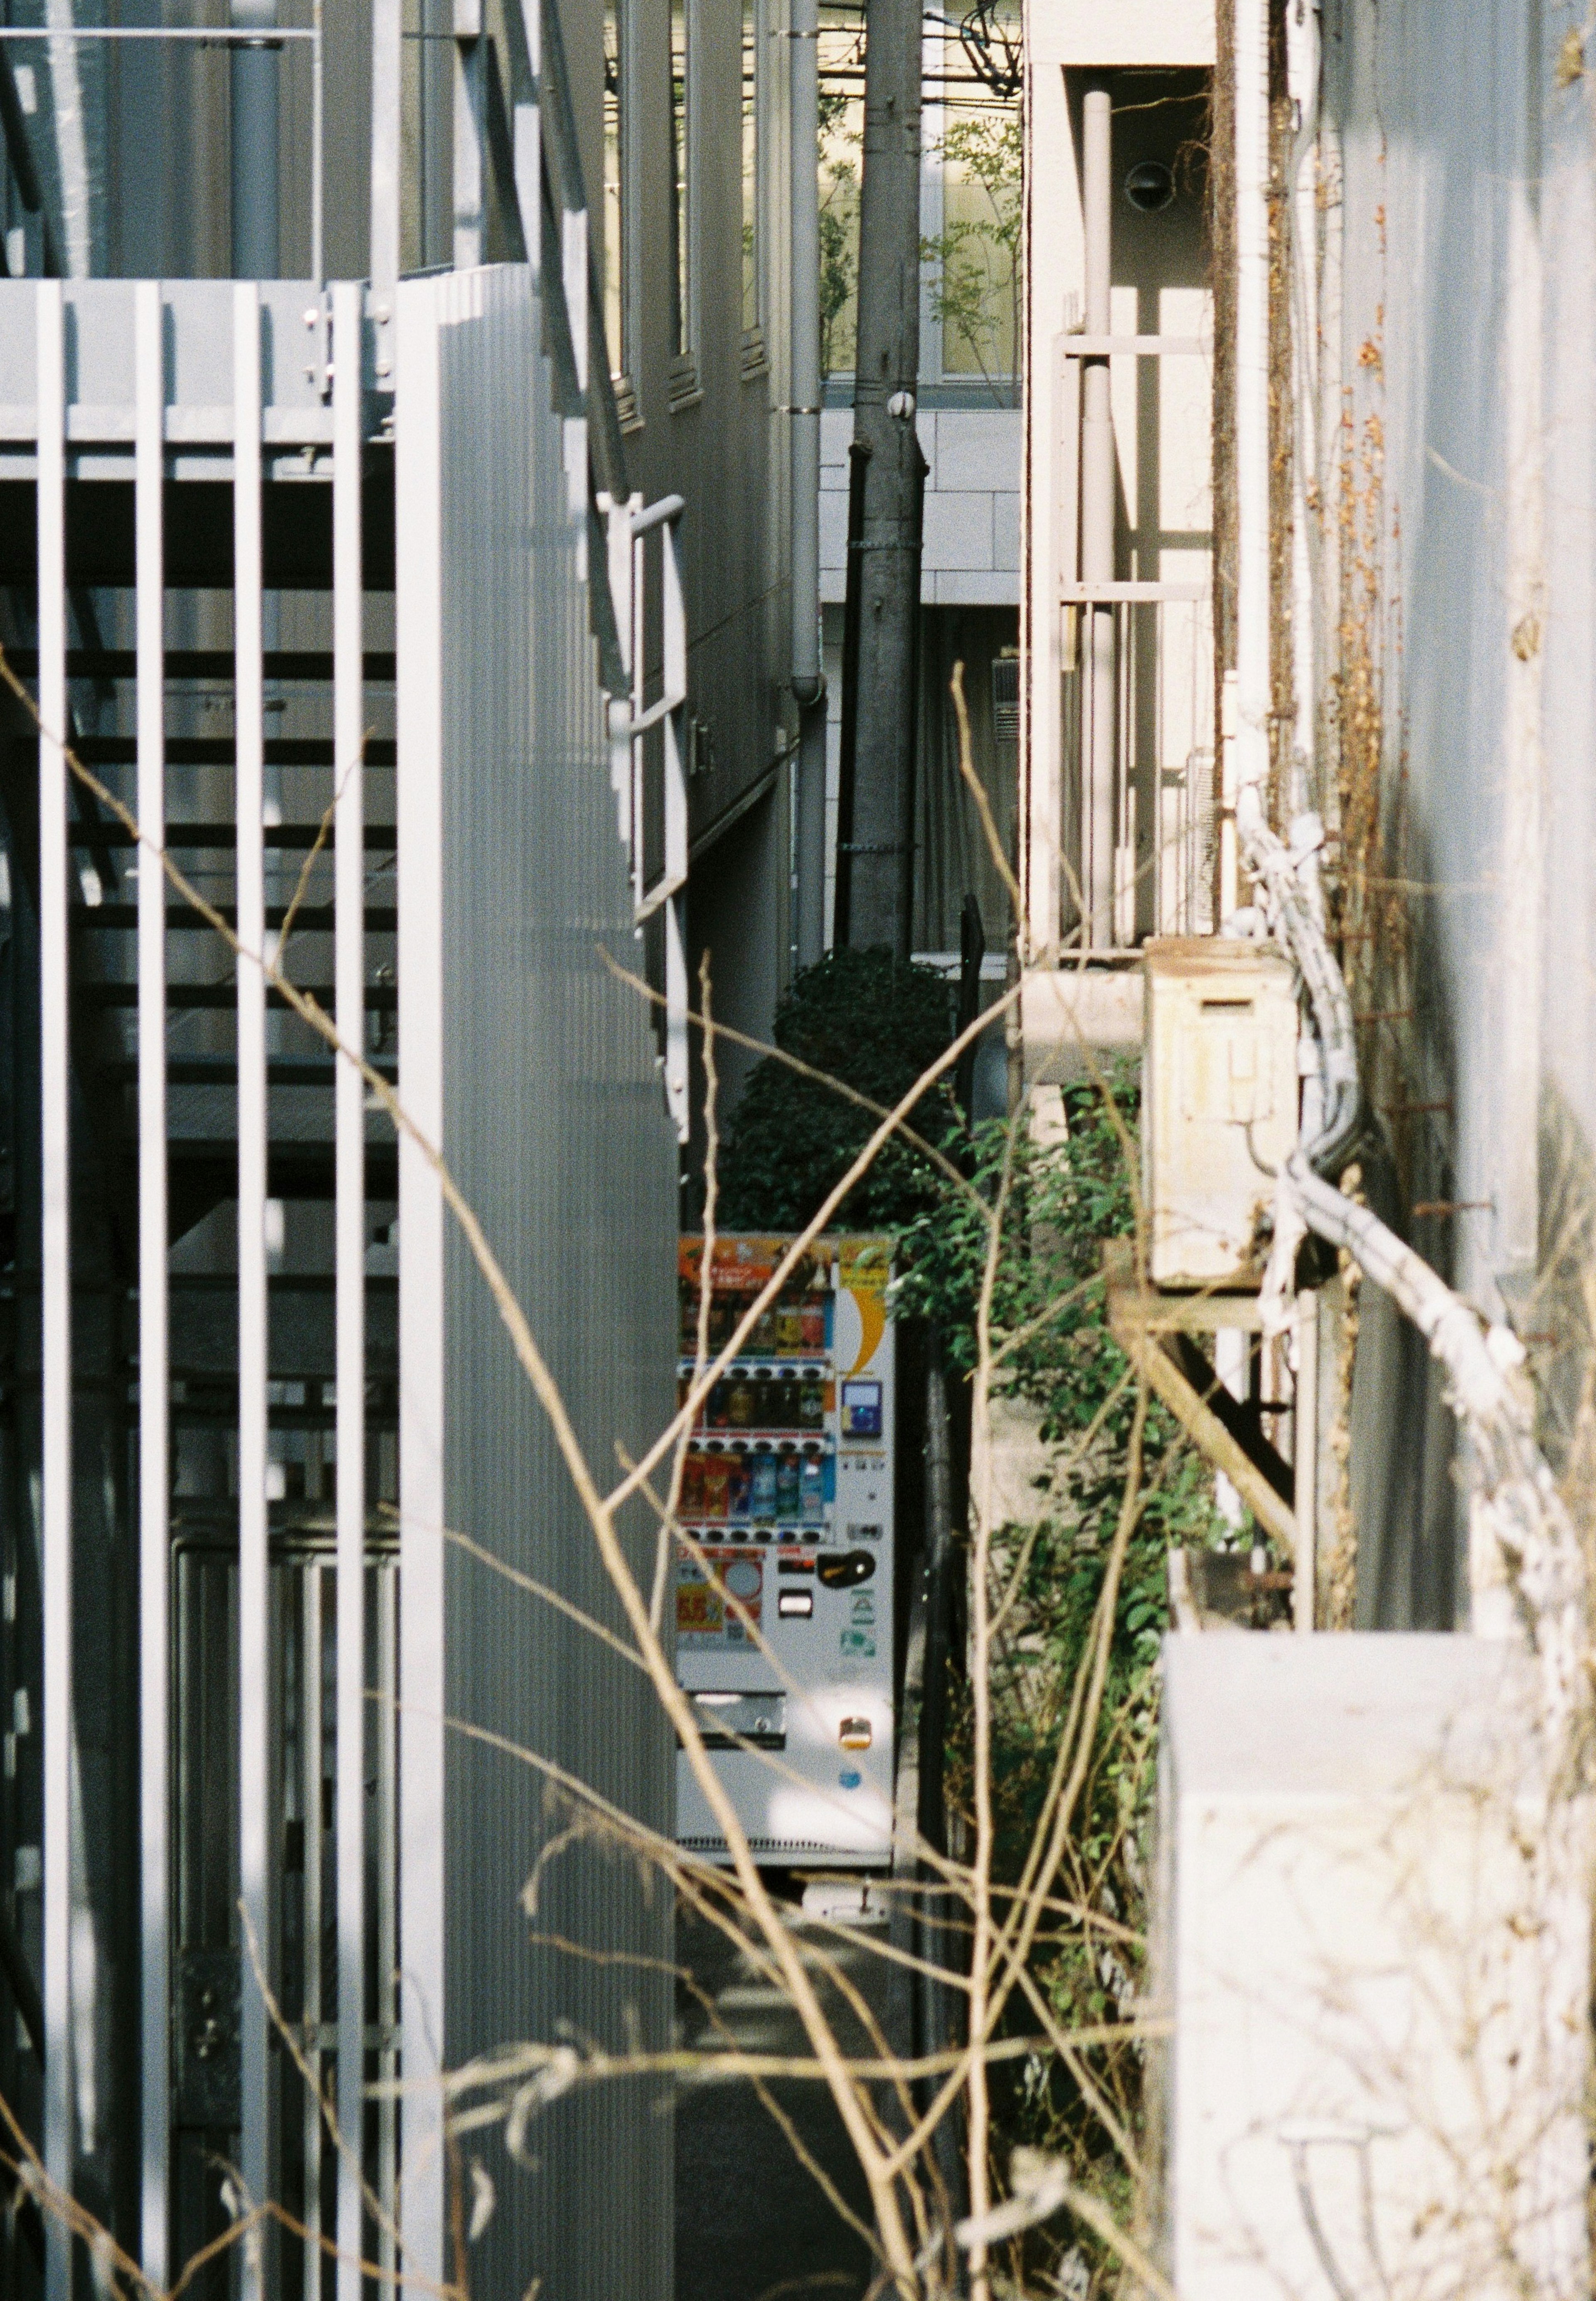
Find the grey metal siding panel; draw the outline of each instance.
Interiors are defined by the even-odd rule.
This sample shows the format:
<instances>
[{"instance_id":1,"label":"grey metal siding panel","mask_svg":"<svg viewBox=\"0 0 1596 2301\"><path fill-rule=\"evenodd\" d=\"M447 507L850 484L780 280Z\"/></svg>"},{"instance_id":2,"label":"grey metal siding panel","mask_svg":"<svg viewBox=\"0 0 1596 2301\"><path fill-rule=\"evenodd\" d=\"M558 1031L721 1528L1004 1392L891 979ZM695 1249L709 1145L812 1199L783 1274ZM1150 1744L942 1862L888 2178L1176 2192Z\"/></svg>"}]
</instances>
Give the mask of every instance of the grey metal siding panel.
<instances>
[{"instance_id":1,"label":"grey metal siding panel","mask_svg":"<svg viewBox=\"0 0 1596 2301\"><path fill-rule=\"evenodd\" d=\"M1326 303L1326 353L1349 396L1350 434L1326 441L1328 523L1365 515L1366 453L1383 479L1378 565L1387 769L1408 833L1397 869L1409 879L1416 998L1405 1092L1431 1109L1411 1131L1410 1197L1464 1202L1450 1231L1450 1276L1494 1316L1540 1256L1574 1255L1590 1199L1596 1109L1596 892L1592 618L1596 577L1590 506L1596 459L1596 291L1586 82L1558 91L1553 68L1571 19L1500 0L1460 10L1440 0L1343 0L1326 14L1324 106L1342 158L1326 172L1328 230L1345 253L1339 307ZM1466 1602L1466 1540L1455 1507L1450 1420L1423 1345L1366 1291L1355 1437L1362 1457L1360 1618L1369 1627L1440 1626ZM1577 1400L1582 1314L1543 1268L1532 1326L1562 1331L1549 1425ZM1421 1251L1447 1254L1449 1232L1432 1224L1416 1237ZM1330 652L1344 606L1327 595L1320 614ZM1350 506L1333 466L1344 446L1353 463Z\"/></svg>"},{"instance_id":2,"label":"grey metal siding panel","mask_svg":"<svg viewBox=\"0 0 1596 2301\"><path fill-rule=\"evenodd\" d=\"M600 940L626 959L634 950L579 552L530 274L505 266L476 275L442 332L444 1150L531 1319L601 1483L614 1477L616 1442L635 1449L671 1412L675 1166L644 1011L602 969ZM520 1898L539 1855L576 1818L532 1768L454 1733L447 1749L447 2056L451 2064L514 2039L665 2042L670 2022L671 1895L624 1848L581 1834L550 1857L531 1916ZM509 2165L496 2136L480 2148L498 2189L498 2210L472 2258L472 2289L484 2301L518 2301L536 2277L545 2301L664 2301L672 2284L670 2128L650 2087L632 2081L571 2094L529 2129L530 2171ZM455 1550L447 1562L447 1711L565 1768L655 1831L672 1828L673 1749L641 1675L564 1618ZM622 1618L548 1430L463 1240L452 1232L447 1255L446 1487L447 1522L619 1629ZM620 1957L602 1965L551 1945L556 1937ZM646 1579L653 1536L639 1518L631 1535Z\"/></svg>"}]
</instances>

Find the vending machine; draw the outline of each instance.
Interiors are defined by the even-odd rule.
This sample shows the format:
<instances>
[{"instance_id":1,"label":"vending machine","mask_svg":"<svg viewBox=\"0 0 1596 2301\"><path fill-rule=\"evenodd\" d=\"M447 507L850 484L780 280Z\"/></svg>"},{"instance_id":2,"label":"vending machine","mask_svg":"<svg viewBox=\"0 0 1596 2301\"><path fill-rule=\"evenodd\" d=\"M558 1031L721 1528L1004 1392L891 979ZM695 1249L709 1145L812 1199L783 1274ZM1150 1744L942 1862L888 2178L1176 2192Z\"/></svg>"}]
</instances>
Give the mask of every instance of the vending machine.
<instances>
[{"instance_id":1,"label":"vending machine","mask_svg":"<svg viewBox=\"0 0 1596 2301\"><path fill-rule=\"evenodd\" d=\"M675 1573L677 1669L757 1861L882 1868L890 1862L894 1787L894 1333L887 1314L890 1241L847 1235L814 1242L703 1403L684 1465ZM716 1358L790 1241L735 1234L714 1242L708 1357ZM680 1242L681 1395L688 1393L697 1348L704 1241L689 1235ZM711 1857L726 1850L724 1837L683 1754L678 1758L678 1839Z\"/></svg>"}]
</instances>

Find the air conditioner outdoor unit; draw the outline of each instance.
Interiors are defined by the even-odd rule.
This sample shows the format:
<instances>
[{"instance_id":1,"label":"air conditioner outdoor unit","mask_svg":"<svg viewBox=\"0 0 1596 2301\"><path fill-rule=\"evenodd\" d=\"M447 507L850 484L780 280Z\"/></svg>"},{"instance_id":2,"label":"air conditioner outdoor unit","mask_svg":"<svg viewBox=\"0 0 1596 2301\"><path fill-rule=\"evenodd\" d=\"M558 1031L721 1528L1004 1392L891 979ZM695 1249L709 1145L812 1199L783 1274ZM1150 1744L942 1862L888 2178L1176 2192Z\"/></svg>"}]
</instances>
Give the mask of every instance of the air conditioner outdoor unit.
<instances>
[{"instance_id":1,"label":"air conditioner outdoor unit","mask_svg":"<svg viewBox=\"0 0 1596 2301\"><path fill-rule=\"evenodd\" d=\"M1165 1641L1157 1869L1148 2001L1164 2032L1149 2047L1149 2163L1153 2252L1182 2301L1324 2301L1383 2295L1387 2301L1586 2301L1592 2288L1587 2226L1592 1804L1548 1769L1536 1730L1536 1664L1517 1644L1454 1634L1298 1636L1181 1635Z\"/></svg>"},{"instance_id":2,"label":"air conditioner outdoor unit","mask_svg":"<svg viewBox=\"0 0 1596 2301\"><path fill-rule=\"evenodd\" d=\"M1143 1190L1149 1226L1149 1276L1154 1284L1171 1288L1237 1286L1257 1281L1258 1222L1273 1192L1272 1176L1293 1148L1298 1134L1297 1003L1291 966L1268 946L1216 938L1152 940L1144 954Z\"/></svg>"}]
</instances>

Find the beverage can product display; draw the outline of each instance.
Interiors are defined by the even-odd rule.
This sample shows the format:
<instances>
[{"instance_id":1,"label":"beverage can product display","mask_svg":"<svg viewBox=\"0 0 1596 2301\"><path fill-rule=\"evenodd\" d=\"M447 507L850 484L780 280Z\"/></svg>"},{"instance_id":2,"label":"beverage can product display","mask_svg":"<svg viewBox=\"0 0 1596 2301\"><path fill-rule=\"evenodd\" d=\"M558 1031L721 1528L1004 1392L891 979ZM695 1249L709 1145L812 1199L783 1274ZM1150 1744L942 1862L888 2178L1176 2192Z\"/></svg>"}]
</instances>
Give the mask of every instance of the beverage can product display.
<instances>
[{"instance_id":1,"label":"beverage can product display","mask_svg":"<svg viewBox=\"0 0 1596 2301\"><path fill-rule=\"evenodd\" d=\"M798 1404L798 1427L805 1431L818 1431L823 1428L825 1414L825 1388L820 1368L806 1369L799 1389Z\"/></svg>"},{"instance_id":2,"label":"beverage can product display","mask_svg":"<svg viewBox=\"0 0 1596 2301\"><path fill-rule=\"evenodd\" d=\"M826 1346L826 1315L823 1302L808 1302L803 1308L800 1314L801 1348L805 1352L823 1352Z\"/></svg>"},{"instance_id":3,"label":"beverage can product display","mask_svg":"<svg viewBox=\"0 0 1596 2301\"><path fill-rule=\"evenodd\" d=\"M767 1354L777 1349L777 1326L776 1313L773 1308L766 1308L756 1319L748 1339L748 1347L754 1354Z\"/></svg>"},{"instance_id":4,"label":"beverage can product display","mask_svg":"<svg viewBox=\"0 0 1596 2301\"><path fill-rule=\"evenodd\" d=\"M751 1485L749 1458L743 1449L734 1449L728 1459L727 1486L727 1515L731 1519L746 1520L749 1514Z\"/></svg>"},{"instance_id":5,"label":"beverage can product display","mask_svg":"<svg viewBox=\"0 0 1596 2301\"><path fill-rule=\"evenodd\" d=\"M816 1451L805 1453L800 1463L800 1515L806 1523L820 1521L823 1516L825 1502L825 1471L823 1456Z\"/></svg>"},{"instance_id":6,"label":"beverage can product display","mask_svg":"<svg viewBox=\"0 0 1596 2301\"><path fill-rule=\"evenodd\" d=\"M723 1519L728 1513L729 1461L725 1453L713 1452L705 1457L703 1473L703 1517L711 1519Z\"/></svg>"},{"instance_id":7,"label":"beverage can product display","mask_svg":"<svg viewBox=\"0 0 1596 2301\"><path fill-rule=\"evenodd\" d=\"M781 1306L777 1313L778 1349L783 1352L798 1353L803 1348L803 1313L799 1307L790 1304Z\"/></svg>"},{"instance_id":8,"label":"beverage can product display","mask_svg":"<svg viewBox=\"0 0 1596 2301\"><path fill-rule=\"evenodd\" d=\"M748 1429L754 1421L754 1386L747 1376L740 1376L732 1383L728 1407L728 1425L734 1429Z\"/></svg>"},{"instance_id":9,"label":"beverage can product display","mask_svg":"<svg viewBox=\"0 0 1596 2301\"><path fill-rule=\"evenodd\" d=\"M713 1430L723 1430L728 1423L731 1383L723 1376L712 1387L708 1396L706 1416L707 1427Z\"/></svg>"},{"instance_id":10,"label":"beverage can product display","mask_svg":"<svg viewBox=\"0 0 1596 2301\"><path fill-rule=\"evenodd\" d=\"M680 1502L680 1514L685 1519L690 1519L702 1515L704 1457L697 1449L690 1449L685 1458Z\"/></svg>"},{"instance_id":11,"label":"beverage can product display","mask_svg":"<svg viewBox=\"0 0 1596 2301\"><path fill-rule=\"evenodd\" d=\"M756 1519L774 1519L777 1507L777 1460L773 1453L766 1450L755 1452L750 1468L750 1515Z\"/></svg>"},{"instance_id":12,"label":"beverage can product display","mask_svg":"<svg viewBox=\"0 0 1596 2301\"><path fill-rule=\"evenodd\" d=\"M771 1427L783 1430L797 1429L799 1426L799 1385L796 1372L788 1368L782 1372L775 1386L775 1395Z\"/></svg>"},{"instance_id":13,"label":"beverage can product display","mask_svg":"<svg viewBox=\"0 0 1596 2301\"><path fill-rule=\"evenodd\" d=\"M783 1450L776 1461L776 1513L779 1522L794 1522L799 1515L801 1484L798 1457L790 1450Z\"/></svg>"},{"instance_id":14,"label":"beverage can product display","mask_svg":"<svg viewBox=\"0 0 1596 2301\"><path fill-rule=\"evenodd\" d=\"M773 1381L769 1368L762 1368L756 1370L752 1379L752 1427L756 1429L767 1429L773 1427Z\"/></svg>"}]
</instances>

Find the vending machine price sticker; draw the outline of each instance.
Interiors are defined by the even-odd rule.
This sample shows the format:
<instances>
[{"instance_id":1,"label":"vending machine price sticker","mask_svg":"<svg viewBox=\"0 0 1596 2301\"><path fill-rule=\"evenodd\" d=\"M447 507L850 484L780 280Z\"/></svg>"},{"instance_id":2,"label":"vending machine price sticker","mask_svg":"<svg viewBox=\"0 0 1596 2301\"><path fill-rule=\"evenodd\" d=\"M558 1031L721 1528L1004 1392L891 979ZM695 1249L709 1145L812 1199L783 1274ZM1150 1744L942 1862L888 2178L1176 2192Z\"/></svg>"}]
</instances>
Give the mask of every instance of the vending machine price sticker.
<instances>
[{"instance_id":1,"label":"vending machine price sticker","mask_svg":"<svg viewBox=\"0 0 1596 2301\"><path fill-rule=\"evenodd\" d=\"M689 1641L698 1648L708 1644L743 1644L750 1643L750 1628L757 1630L763 1622L764 1559L756 1552L706 1552L702 1564L687 1558L678 1561L676 1606L678 1642ZM735 1607L727 1602L728 1596L739 1602Z\"/></svg>"}]
</instances>

